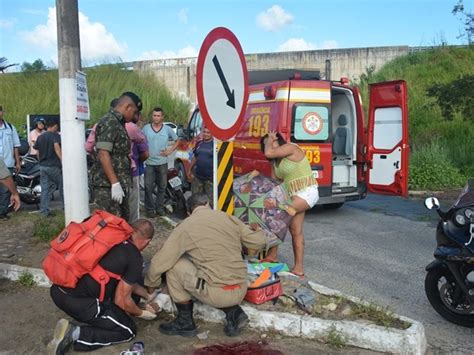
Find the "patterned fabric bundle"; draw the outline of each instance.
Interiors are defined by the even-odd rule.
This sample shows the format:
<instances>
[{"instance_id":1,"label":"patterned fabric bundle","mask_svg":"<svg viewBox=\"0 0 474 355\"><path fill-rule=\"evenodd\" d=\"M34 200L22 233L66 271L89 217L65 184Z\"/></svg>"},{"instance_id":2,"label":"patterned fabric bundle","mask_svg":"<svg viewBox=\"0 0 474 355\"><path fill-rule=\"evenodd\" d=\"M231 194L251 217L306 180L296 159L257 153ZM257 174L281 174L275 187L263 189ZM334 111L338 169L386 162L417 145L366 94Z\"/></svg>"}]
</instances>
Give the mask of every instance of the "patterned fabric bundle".
<instances>
[{"instance_id":1,"label":"patterned fabric bundle","mask_svg":"<svg viewBox=\"0 0 474 355\"><path fill-rule=\"evenodd\" d=\"M285 239L290 221L295 212L293 208L289 206L289 196L283 185L267 177L260 175L258 171L253 171L234 180L233 186L235 198L235 204L234 215L247 224L251 226L258 226L264 230L267 238L267 247L271 247L280 244Z\"/></svg>"}]
</instances>

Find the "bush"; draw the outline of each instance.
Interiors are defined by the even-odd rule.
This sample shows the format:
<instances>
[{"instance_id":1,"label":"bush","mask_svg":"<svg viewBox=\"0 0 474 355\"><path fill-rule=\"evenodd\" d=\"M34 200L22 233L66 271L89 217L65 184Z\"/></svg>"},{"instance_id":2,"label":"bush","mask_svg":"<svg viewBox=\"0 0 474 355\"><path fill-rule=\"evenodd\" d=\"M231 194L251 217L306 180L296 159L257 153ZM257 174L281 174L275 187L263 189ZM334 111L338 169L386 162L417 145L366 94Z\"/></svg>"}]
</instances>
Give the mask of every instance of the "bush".
<instances>
[{"instance_id":1,"label":"bush","mask_svg":"<svg viewBox=\"0 0 474 355\"><path fill-rule=\"evenodd\" d=\"M411 153L409 180L409 189L423 189L434 190L455 187L461 187L465 183L466 179L454 165L449 158L445 149L437 142L433 142L428 145L423 147Z\"/></svg>"}]
</instances>

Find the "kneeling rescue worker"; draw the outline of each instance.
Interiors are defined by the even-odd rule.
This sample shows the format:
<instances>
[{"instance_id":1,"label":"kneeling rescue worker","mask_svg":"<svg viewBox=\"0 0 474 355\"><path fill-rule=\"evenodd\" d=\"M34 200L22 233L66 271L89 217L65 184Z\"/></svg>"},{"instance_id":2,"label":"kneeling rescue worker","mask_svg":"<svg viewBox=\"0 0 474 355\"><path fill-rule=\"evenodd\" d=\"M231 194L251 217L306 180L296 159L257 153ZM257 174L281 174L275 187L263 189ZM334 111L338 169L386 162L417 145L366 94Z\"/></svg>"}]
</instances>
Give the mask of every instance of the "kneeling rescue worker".
<instances>
[{"instance_id":1,"label":"kneeling rescue worker","mask_svg":"<svg viewBox=\"0 0 474 355\"><path fill-rule=\"evenodd\" d=\"M158 287L161 282L161 276L166 272L166 280L170 296L176 305L178 312L177 318L170 322L159 325L160 332L169 335L194 336L197 332L193 317L193 298L206 304L220 309L226 313L226 323L224 329L225 334L229 336L235 336L239 334L241 328L248 323L248 317L239 305L245 296L247 289L247 268L242 257L242 244L250 249L262 249L265 245L265 239L262 230L254 231L234 216L230 216L223 212L210 209L208 197L204 194L195 194L188 199L188 211L193 213L175 228L162 247L152 259L150 267L145 279L145 285L149 287Z\"/></svg>"},{"instance_id":2,"label":"kneeling rescue worker","mask_svg":"<svg viewBox=\"0 0 474 355\"><path fill-rule=\"evenodd\" d=\"M128 341L134 338L136 334L136 326L130 315L149 320L156 318L156 313L150 305L144 310L140 309L132 297L136 295L148 300L152 299L155 295L149 295L144 287L139 285L143 280L143 260L141 251L147 247L154 234L154 225L146 219L140 219L132 224L133 232L129 239L113 247L102 258L99 263L105 270L120 276L120 280L111 278L105 287L105 296L103 301L99 302L100 286L88 273L82 277L75 288L67 288L53 284L49 292L56 306L78 322L86 323L86 325L75 325L64 319L59 320L56 327L53 340L48 344L48 350L54 354L64 354L72 344L75 351L91 351L105 346Z\"/></svg>"}]
</instances>

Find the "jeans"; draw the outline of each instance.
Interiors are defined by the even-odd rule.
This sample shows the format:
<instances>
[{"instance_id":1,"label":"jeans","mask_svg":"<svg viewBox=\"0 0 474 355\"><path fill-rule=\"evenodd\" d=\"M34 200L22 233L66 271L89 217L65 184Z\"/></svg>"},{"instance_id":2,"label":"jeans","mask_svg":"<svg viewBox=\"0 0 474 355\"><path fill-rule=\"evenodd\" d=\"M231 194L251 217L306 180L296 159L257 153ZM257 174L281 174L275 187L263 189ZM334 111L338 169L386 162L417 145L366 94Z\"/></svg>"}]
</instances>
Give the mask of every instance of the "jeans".
<instances>
[{"instance_id":1,"label":"jeans","mask_svg":"<svg viewBox=\"0 0 474 355\"><path fill-rule=\"evenodd\" d=\"M164 212L164 202L165 194L167 183L167 179L168 163L156 166L150 165L145 166L145 207L148 212L152 212L156 210L158 212ZM157 186L156 201L153 201L153 193L156 185Z\"/></svg>"},{"instance_id":2,"label":"jeans","mask_svg":"<svg viewBox=\"0 0 474 355\"><path fill-rule=\"evenodd\" d=\"M40 209L40 213L46 216L50 214L49 203L53 192L52 185L55 184L58 188L60 196L60 200L63 201L63 189L62 170L60 167L56 167L40 166L40 176L41 194Z\"/></svg>"},{"instance_id":3,"label":"jeans","mask_svg":"<svg viewBox=\"0 0 474 355\"><path fill-rule=\"evenodd\" d=\"M8 209L8 207L10 203L10 197L11 195L8 189L2 184L0 184L0 215L7 215ZM10 173L12 174L14 169L13 168L9 168Z\"/></svg>"},{"instance_id":4,"label":"jeans","mask_svg":"<svg viewBox=\"0 0 474 355\"><path fill-rule=\"evenodd\" d=\"M132 179L132 185L130 189L129 200L128 198L129 208L129 222L133 223L134 222L140 218L139 207L139 199L140 191L139 182L140 176L133 176Z\"/></svg>"}]
</instances>

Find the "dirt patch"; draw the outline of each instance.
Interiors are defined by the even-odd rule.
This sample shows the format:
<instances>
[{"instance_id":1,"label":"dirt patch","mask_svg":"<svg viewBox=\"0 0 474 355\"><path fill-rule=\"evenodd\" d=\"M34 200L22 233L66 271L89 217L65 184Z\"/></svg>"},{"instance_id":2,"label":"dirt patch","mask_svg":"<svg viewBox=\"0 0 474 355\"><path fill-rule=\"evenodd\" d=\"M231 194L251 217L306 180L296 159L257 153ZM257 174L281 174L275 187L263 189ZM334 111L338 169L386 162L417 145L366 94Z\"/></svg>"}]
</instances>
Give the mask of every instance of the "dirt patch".
<instances>
[{"instance_id":1,"label":"dirt patch","mask_svg":"<svg viewBox=\"0 0 474 355\"><path fill-rule=\"evenodd\" d=\"M61 318L66 317L64 313L55 307L49 296L49 289L37 287L24 287L16 283L0 278L0 296L2 300L0 304L0 311L2 315L2 332L0 332L0 352L16 354L41 354L45 352L47 343L51 340L56 322ZM138 335L133 341L144 341L146 354L158 353L163 354L191 354L200 349L218 344L225 344L229 346L236 343L251 342L255 344L266 342L265 350L277 349L284 354L308 354L312 353L329 354L376 354L376 352L349 347L341 349L335 349L317 341L284 337L277 334L259 332L249 328L245 329L239 337L229 338L224 335L222 324L209 323L198 320L197 325L200 333L207 333L207 339L201 340L197 337L187 338L176 336L166 336L161 334L158 329L158 325L172 318L169 314L161 312L155 321L146 321L137 319ZM104 348L93 353L106 354L118 354L130 347L132 343L125 343ZM213 354L225 354L221 352L213 352ZM272 352L261 352L267 354Z\"/></svg>"},{"instance_id":2,"label":"dirt patch","mask_svg":"<svg viewBox=\"0 0 474 355\"><path fill-rule=\"evenodd\" d=\"M294 290L300 287L305 287L305 283L293 277L281 277L282 284L285 294L275 302L269 302L256 306L259 309L264 310L286 312L297 314L310 314L318 318L336 320L365 320L379 325L401 329L409 328L409 324L401 321L394 317L388 309L382 309L375 306L364 306L358 305L343 297L329 297L311 290L314 294L316 302L307 310L302 310L291 296ZM28 267L41 268L42 261L49 249L49 242L43 241L34 235L37 216L22 212L13 216L7 223L0 222L0 239L3 248L7 248L6 252L0 257L0 262L15 264ZM157 218L151 220L155 227L155 236L162 235L167 236L172 232L172 227L161 219ZM161 242L159 238L154 238L148 247L142 253L147 263L157 251Z\"/></svg>"}]
</instances>

